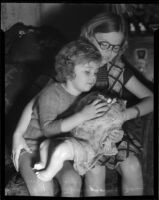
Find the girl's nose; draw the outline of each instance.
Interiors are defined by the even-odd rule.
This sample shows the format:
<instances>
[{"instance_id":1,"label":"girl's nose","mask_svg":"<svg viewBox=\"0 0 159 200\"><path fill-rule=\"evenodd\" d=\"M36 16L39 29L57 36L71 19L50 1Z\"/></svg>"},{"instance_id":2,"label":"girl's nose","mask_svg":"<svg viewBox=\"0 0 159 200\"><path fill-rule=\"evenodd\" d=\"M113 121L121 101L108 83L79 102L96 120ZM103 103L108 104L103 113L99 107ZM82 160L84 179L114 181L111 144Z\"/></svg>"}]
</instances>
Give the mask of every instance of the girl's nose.
<instances>
[{"instance_id":1,"label":"girl's nose","mask_svg":"<svg viewBox=\"0 0 159 200\"><path fill-rule=\"evenodd\" d=\"M105 54L111 56L113 52L111 47L109 50L108 48L105 52Z\"/></svg>"}]
</instances>

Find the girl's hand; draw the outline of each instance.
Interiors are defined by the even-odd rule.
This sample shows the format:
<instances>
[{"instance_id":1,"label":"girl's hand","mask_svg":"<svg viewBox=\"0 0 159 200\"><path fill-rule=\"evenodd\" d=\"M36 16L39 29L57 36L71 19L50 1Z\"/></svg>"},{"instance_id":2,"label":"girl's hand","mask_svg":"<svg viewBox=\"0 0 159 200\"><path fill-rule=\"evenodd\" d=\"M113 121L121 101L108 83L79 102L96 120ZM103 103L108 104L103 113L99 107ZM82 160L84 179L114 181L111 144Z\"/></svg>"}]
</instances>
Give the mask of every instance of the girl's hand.
<instances>
[{"instance_id":1,"label":"girl's hand","mask_svg":"<svg viewBox=\"0 0 159 200\"><path fill-rule=\"evenodd\" d=\"M91 104L87 105L82 109L81 114L84 121L93 119L94 118L100 117L101 116L109 109L108 104L107 102L99 102L102 100L98 99L94 101Z\"/></svg>"},{"instance_id":2,"label":"girl's hand","mask_svg":"<svg viewBox=\"0 0 159 200\"><path fill-rule=\"evenodd\" d=\"M17 136L19 137L14 136L13 139L12 154L13 163L15 168L18 173L19 169L19 161L18 163L19 159L19 156L22 149L25 149L27 152L32 153L32 152L26 143L24 138L21 136Z\"/></svg>"},{"instance_id":3,"label":"girl's hand","mask_svg":"<svg viewBox=\"0 0 159 200\"><path fill-rule=\"evenodd\" d=\"M109 136L110 140L114 143L117 143L122 140L124 133L124 131L123 130L115 129L112 131L111 132Z\"/></svg>"}]
</instances>

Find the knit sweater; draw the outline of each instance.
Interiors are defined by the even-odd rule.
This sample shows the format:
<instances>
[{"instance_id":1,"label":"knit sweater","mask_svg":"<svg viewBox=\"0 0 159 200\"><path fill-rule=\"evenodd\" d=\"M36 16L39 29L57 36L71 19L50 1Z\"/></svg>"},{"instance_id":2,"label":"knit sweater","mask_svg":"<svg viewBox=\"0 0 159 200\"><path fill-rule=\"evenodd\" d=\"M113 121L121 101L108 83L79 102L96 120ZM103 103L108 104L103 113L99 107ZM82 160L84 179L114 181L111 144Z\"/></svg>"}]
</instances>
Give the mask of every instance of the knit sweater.
<instances>
[{"instance_id":1,"label":"knit sweater","mask_svg":"<svg viewBox=\"0 0 159 200\"><path fill-rule=\"evenodd\" d=\"M45 87L38 96L34 104L30 123L24 135L24 137L29 147L33 150L37 149L37 145L40 141L46 137L50 137L61 133L61 125L62 119L69 115L69 110L68 108L72 105L76 98L77 97L70 94L58 83L51 83Z\"/></svg>"}]
</instances>

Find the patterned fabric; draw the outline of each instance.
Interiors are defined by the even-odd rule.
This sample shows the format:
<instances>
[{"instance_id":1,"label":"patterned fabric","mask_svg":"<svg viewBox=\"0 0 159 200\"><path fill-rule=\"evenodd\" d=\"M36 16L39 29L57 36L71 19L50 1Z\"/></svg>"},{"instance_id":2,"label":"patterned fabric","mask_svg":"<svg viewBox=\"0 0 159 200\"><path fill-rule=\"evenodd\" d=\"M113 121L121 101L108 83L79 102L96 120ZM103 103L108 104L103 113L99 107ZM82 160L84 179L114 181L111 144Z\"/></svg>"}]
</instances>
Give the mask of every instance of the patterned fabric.
<instances>
[{"instance_id":1,"label":"patterned fabric","mask_svg":"<svg viewBox=\"0 0 159 200\"><path fill-rule=\"evenodd\" d=\"M124 63L120 62L119 60L118 64L113 65L115 64L110 63L100 68L100 69L97 76L97 81L96 88L105 87L104 91L117 94L118 96L122 98L123 92L123 87L133 74L132 75L131 70L125 68ZM108 156L104 155L100 157L96 165L104 165L110 169L113 169L117 167L119 163L125 160L129 155L130 154L134 154L138 156L139 156L142 151L142 146L139 141L132 132L129 132L129 126L125 126L124 132L125 131L122 141L117 144L118 153L116 155ZM128 124L130 125L134 122L132 121ZM135 131L136 125L133 130Z\"/></svg>"},{"instance_id":2,"label":"patterned fabric","mask_svg":"<svg viewBox=\"0 0 159 200\"><path fill-rule=\"evenodd\" d=\"M119 94L120 98L122 95L123 79L124 67L122 63L118 65L113 65L112 62L109 66L108 64L108 74L109 86L108 90L111 92L115 91L115 92Z\"/></svg>"},{"instance_id":3,"label":"patterned fabric","mask_svg":"<svg viewBox=\"0 0 159 200\"><path fill-rule=\"evenodd\" d=\"M121 62L117 64L119 65L114 65L113 63L109 63L100 68L97 76L97 80L96 87L99 88L104 88L105 91L110 91L112 93L117 93L121 98L122 94L123 80L124 68L124 64Z\"/></svg>"},{"instance_id":4,"label":"patterned fabric","mask_svg":"<svg viewBox=\"0 0 159 200\"><path fill-rule=\"evenodd\" d=\"M118 153L116 146L111 140L109 137L109 135L112 131L116 130L120 130L122 125L123 121L116 116L121 113L121 111L125 110L125 102L118 99L117 101L113 103L108 111L99 118L96 118L82 123L72 130L73 137L74 137L78 140L76 141L72 140L73 143L75 147L74 149L75 155L75 167L81 176L85 173L94 166L95 166L99 158L103 155L114 155ZM76 111L81 110L82 107L88 104L96 99L99 99L104 102L110 97L102 94L103 93L96 92L92 92L87 95L86 95L79 101L78 102L76 106Z\"/></svg>"},{"instance_id":5,"label":"patterned fabric","mask_svg":"<svg viewBox=\"0 0 159 200\"><path fill-rule=\"evenodd\" d=\"M56 134L60 134L61 130L61 126L62 118L70 114L69 113L68 108L70 108L73 104L76 99L76 96L74 96L69 93L62 87L60 83L58 83L50 82L38 95L33 107L33 110L30 122L24 134L24 140L25 138L27 144L30 148L33 151L37 149L39 144L44 138L44 133L50 135L55 136Z\"/></svg>"},{"instance_id":6,"label":"patterned fabric","mask_svg":"<svg viewBox=\"0 0 159 200\"><path fill-rule=\"evenodd\" d=\"M141 153L143 149L141 144L139 142L133 135L134 134L127 133L125 130L125 133L123 137L122 141L117 144L118 153L116 155L110 156L103 156L98 160L97 165L104 165L110 169L115 169L118 165L120 163L126 159L130 154L135 154L137 157Z\"/></svg>"}]
</instances>

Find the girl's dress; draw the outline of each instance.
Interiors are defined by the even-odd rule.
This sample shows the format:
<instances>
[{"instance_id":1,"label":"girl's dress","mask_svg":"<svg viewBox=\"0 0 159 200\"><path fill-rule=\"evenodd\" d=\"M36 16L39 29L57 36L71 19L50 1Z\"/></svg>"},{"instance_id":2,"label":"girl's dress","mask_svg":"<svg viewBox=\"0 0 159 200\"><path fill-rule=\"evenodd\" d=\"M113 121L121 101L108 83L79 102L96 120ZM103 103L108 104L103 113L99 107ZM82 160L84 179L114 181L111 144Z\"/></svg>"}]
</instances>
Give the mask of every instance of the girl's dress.
<instances>
[{"instance_id":1,"label":"girl's dress","mask_svg":"<svg viewBox=\"0 0 159 200\"><path fill-rule=\"evenodd\" d=\"M123 92L124 86L133 75L133 72L126 66L125 66L123 62L119 61L117 65L110 63L107 64L100 68L97 76L97 80L96 89L98 88L98 89L103 91L107 93L108 92L112 94L121 98L123 98ZM142 146L137 138L132 133L128 132L126 126L124 126L125 124L123 125L124 133L123 140L117 143L116 144L118 151L117 155L107 156L104 155L98 160L97 165L104 165L109 168L112 169L116 168L120 162L124 161L130 154L136 154L134 155L139 156L142 151Z\"/></svg>"}]
</instances>

